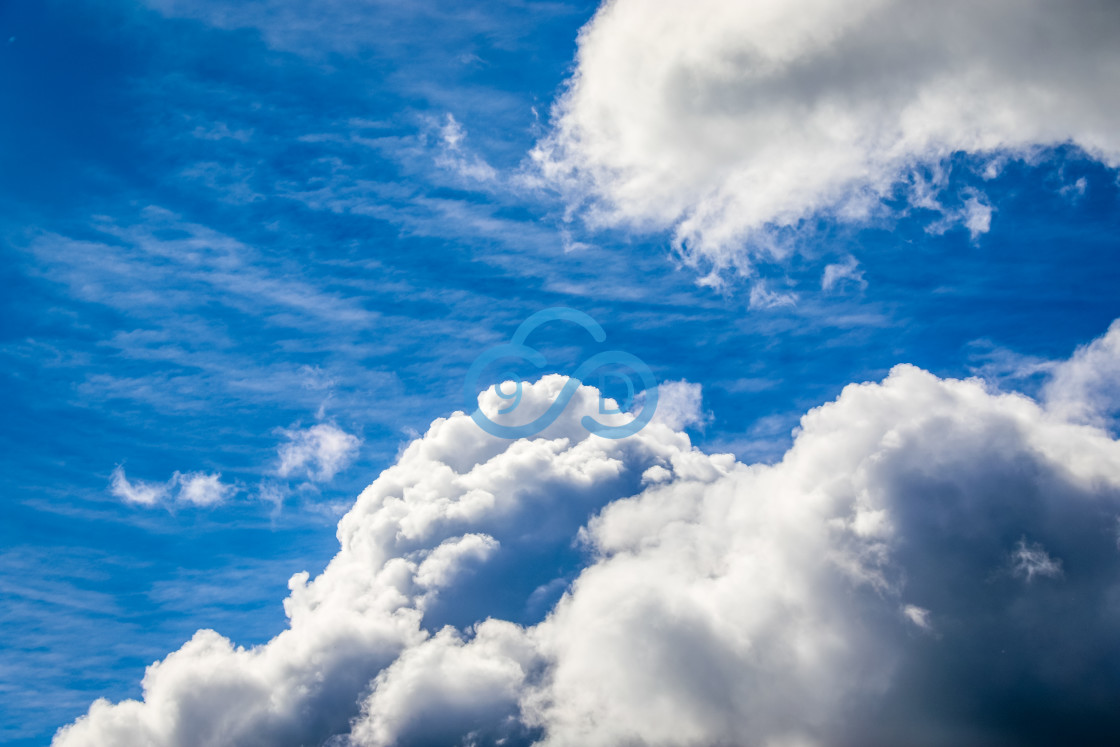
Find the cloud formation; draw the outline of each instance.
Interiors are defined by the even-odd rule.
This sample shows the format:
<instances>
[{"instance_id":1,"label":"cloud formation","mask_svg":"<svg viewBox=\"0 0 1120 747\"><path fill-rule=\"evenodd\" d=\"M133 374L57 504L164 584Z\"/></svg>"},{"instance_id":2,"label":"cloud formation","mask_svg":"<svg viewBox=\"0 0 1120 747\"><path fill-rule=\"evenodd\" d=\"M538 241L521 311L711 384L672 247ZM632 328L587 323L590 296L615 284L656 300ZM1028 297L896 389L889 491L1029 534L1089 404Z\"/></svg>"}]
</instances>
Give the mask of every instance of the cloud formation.
<instances>
[{"instance_id":1,"label":"cloud formation","mask_svg":"<svg viewBox=\"0 0 1120 747\"><path fill-rule=\"evenodd\" d=\"M135 505L152 506L166 499L169 493L169 483L152 483L138 480L132 481L128 480L122 465L117 465L111 474L110 492L126 503Z\"/></svg>"},{"instance_id":2,"label":"cloud formation","mask_svg":"<svg viewBox=\"0 0 1120 747\"><path fill-rule=\"evenodd\" d=\"M289 440L278 447L279 465L276 472L281 478L303 473L308 479L318 482L330 481L340 471L350 464L357 454L361 440L331 423L320 423L305 429L286 429L281 432Z\"/></svg>"},{"instance_id":3,"label":"cloud formation","mask_svg":"<svg viewBox=\"0 0 1120 747\"><path fill-rule=\"evenodd\" d=\"M1044 396L1049 409L1071 420L1102 426L1113 424L1120 409L1120 320L1113 322L1106 334L1079 348L1069 360L1061 362L1052 369L1050 379L1044 389Z\"/></svg>"},{"instance_id":4,"label":"cloud formation","mask_svg":"<svg viewBox=\"0 0 1120 747\"><path fill-rule=\"evenodd\" d=\"M221 483L221 473L210 474L199 472L181 474L176 472L173 479L179 486L177 500L197 506L212 506L223 502L237 491L236 487Z\"/></svg>"},{"instance_id":5,"label":"cloud formation","mask_svg":"<svg viewBox=\"0 0 1120 747\"><path fill-rule=\"evenodd\" d=\"M793 446L777 465L744 465L729 455L706 455L661 418L626 440L599 439L582 429L580 415L597 412L598 392L584 387L561 417L534 440L507 441L485 434L462 412L437 421L361 494L338 528L340 551L317 579L300 572L289 581L288 629L263 646L245 649L206 629L146 672L142 701L95 702L86 716L57 733L53 745L332 745L506 744L815 745L1102 743L1120 734L1116 711L1120 570L1114 529L1120 512L1120 444L1098 427L1071 422L1025 396L990 391L980 380L950 380L901 364L881 383L854 384L802 418ZM548 376L523 391L528 404L543 408L563 386L562 376ZM528 614L526 602L544 590L564 591L545 616ZM556 564L575 540L582 553L568 571ZM479 398L490 414L503 404L490 390Z\"/></svg>"},{"instance_id":6,"label":"cloud formation","mask_svg":"<svg viewBox=\"0 0 1120 747\"><path fill-rule=\"evenodd\" d=\"M110 492L126 503L148 507L174 502L202 507L209 507L222 503L236 493L238 488L234 485L221 482L221 473L209 473L201 472L181 473L176 471L166 483L157 483L128 479L122 466L118 465L113 471L111 477Z\"/></svg>"},{"instance_id":7,"label":"cloud formation","mask_svg":"<svg viewBox=\"0 0 1120 747\"><path fill-rule=\"evenodd\" d=\"M930 227L936 233L961 224L975 237L989 229L992 210L979 192L946 196L946 159L957 151L991 158L990 177L1008 157L1025 157L1037 148L1072 143L1114 168L1120 164L1120 138L1113 123L1120 117L1120 103L1113 92L1120 67L1120 6L1110 0L1002 0L916 4L899 0L861 0L842 4L805 0L662 2L619 0L605 3L580 35L575 72L553 112L553 129L533 153L545 176L586 208L590 222L671 231L685 258L719 269L734 266L748 272L752 257L781 252L776 237L817 214L857 222L885 212L884 200L895 198L942 214Z\"/></svg>"}]
</instances>

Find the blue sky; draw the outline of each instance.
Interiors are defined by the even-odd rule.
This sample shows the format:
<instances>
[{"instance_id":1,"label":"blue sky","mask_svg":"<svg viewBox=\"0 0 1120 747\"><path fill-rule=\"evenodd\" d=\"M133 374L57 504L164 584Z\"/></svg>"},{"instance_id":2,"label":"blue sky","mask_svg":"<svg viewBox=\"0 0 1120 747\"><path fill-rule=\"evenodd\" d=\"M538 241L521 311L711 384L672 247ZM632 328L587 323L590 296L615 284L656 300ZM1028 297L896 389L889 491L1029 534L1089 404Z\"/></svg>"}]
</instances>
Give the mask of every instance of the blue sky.
<instances>
[{"instance_id":1,"label":"blue sky","mask_svg":"<svg viewBox=\"0 0 1120 747\"><path fill-rule=\"evenodd\" d=\"M731 452L744 464L780 461L802 416L854 382L880 381L896 363L911 363L942 378L984 377L992 387L1038 397L1054 364L1101 335L1120 314L1120 185L1108 158L1085 148L1077 133L1002 149L952 148L893 184L872 214L851 220L812 205L791 221L773 217L762 232L734 224L731 239L682 239L682 217L651 218L626 200L601 173L598 188L548 182L530 154L558 131L564 92L581 59L577 35L597 11L594 3L324 4L314 12L289 2L9 2L0 7L0 206L3 390L3 481L0 742L40 745L98 698L138 698L144 668L207 627L244 646L264 643L287 626L281 602L293 572L319 573L339 549L334 526L364 488L436 419L463 408L460 391L469 364L536 310L562 305L585 311L603 325L609 345L640 356L661 380L702 384L704 415L686 426L693 443L706 453ZM310 457L285 470L282 449L319 424L356 438L330 468ZM439 613L460 626L490 614L531 626L549 609L512 603L477 612L466 589ZM584 335L557 329L546 344L559 372L569 371L590 352ZM116 468L131 484L164 491L152 506L132 504L112 487ZM224 488L195 504L183 496L192 479L216 475ZM991 210L986 230L970 230L965 210L977 197ZM586 561L568 551L532 562L560 564L569 579ZM914 198L924 179L937 194L934 202Z\"/></svg>"}]
</instances>

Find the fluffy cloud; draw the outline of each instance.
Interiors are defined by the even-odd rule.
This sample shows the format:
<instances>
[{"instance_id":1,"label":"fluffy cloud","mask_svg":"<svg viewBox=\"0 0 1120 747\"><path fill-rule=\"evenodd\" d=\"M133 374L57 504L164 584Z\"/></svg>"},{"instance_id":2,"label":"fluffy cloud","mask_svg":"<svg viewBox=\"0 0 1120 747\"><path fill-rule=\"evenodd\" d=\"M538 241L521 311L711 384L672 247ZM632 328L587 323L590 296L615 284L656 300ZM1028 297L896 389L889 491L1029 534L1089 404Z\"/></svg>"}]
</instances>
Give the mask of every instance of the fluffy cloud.
<instances>
[{"instance_id":1,"label":"fluffy cloud","mask_svg":"<svg viewBox=\"0 0 1120 747\"><path fill-rule=\"evenodd\" d=\"M237 492L237 486L221 483L221 473L194 472L185 474L176 471L166 483L154 483L128 479L122 466L118 465L112 472L110 487L110 492L127 503L149 507L174 501L180 503L203 507L213 506L222 503Z\"/></svg>"},{"instance_id":2,"label":"fluffy cloud","mask_svg":"<svg viewBox=\"0 0 1120 747\"><path fill-rule=\"evenodd\" d=\"M288 429L281 431L289 440L278 447L279 465L277 472L282 478L302 473L309 479L319 482L329 481L352 461L357 454L360 440L355 436L330 423L321 423L305 429Z\"/></svg>"},{"instance_id":3,"label":"fluffy cloud","mask_svg":"<svg viewBox=\"0 0 1120 747\"><path fill-rule=\"evenodd\" d=\"M658 420L674 430L681 430L687 427L704 425L710 419L710 415L704 412L702 406L702 385L684 380L660 383L656 415Z\"/></svg>"},{"instance_id":4,"label":"fluffy cloud","mask_svg":"<svg viewBox=\"0 0 1120 747\"><path fill-rule=\"evenodd\" d=\"M178 483L179 489L177 497L179 501L198 506L211 506L223 502L236 491L236 487L221 483L221 473L210 474L199 472L185 474L175 473L174 481Z\"/></svg>"},{"instance_id":5,"label":"fluffy cloud","mask_svg":"<svg viewBox=\"0 0 1120 747\"><path fill-rule=\"evenodd\" d=\"M290 628L265 645L245 650L207 629L146 672L142 701L96 702L85 717L59 732L53 745L271 745L517 744L800 745L1104 743L1120 734L1114 699L1119 687L1120 564L1114 530L1120 510L1120 444L1098 427L1073 422L1022 395L994 393L978 380L946 380L904 364L880 382L855 385L803 417L791 450L775 465L744 465L729 455L707 455L661 418L626 440L588 436L578 418L597 413L598 392L583 387L564 414L537 438L507 441L485 434L463 413L438 420L361 494L338 528L340 551L318 578L295 574L285 606ZM551 375L525 388L524 400L539 410L556 397L565 380ZM527 600L567 588L544 618L528 614ZM479 398L488 414L504 404L490 391Z\"/></svg>"},{"instance_id":6,"label":"fluffy cloud","mask_svg":"<svg viewBox=\"0 0 1120 747\"><path fill-rule=\"evenodd\" d=\"M943 163L955 151L994 156L993 175L1001 159L1026 155L1034 148L1072 142L1111 166L1120 165L1120 100L1113 94L1120 67L1120 6L1111 0L951 0L935 3L872 0L838 3L815 0L698 0L651 3L640 0L607 1L580 34L576 71L553 112L554 130L533 153L545 176L588 207L591 221L673 231L684 256L720 268L735 264L746 270L752 254L777 251L774 236L817 213L858 221L883 210L883 198L903 196L913 205L941 211L931 231L962 224L975 236L988 230L992 209L976 192L952 197L954 206L942 204L947 177Z\"/></svg>"},{"instance_id":7,"label":"fluffy cloud","mask_svg":"<svg viewBox=\"0 0 1120 747\"><path fill-rule=\"evenodd\" d=\"M280 431L288 440L277 448L279 463L276 473L281 477L301 476L315 482L327 482L352 462L358 451L361 440L330 423L321 423L304 429L284 429ZM221 482L221 473L191 472L187 473L175 472L169 480L163 483L129 480L122 466L118 465L111 474L110 493L129 504L149 507L174 503L205 507L211 507L224 503L239 491L238 486ZM277 503L282 501L284 492L279 486L262 484L259 497Z\"/></svg>"},{"instance_id":8,"label":"fluffy cloud","mask_svg":"<svg viewBox=\"0 0 1120 747\"><path fill-rule=\"evenodd\" d=\"M1120 320L1114 322L1105 335L1078 349L1070 360L1061 363L1054 367L1044 393L1048 407L1056 413L1068 419L1102 426L1111 423L1120 409Z\"/></svg>"}]
</instances>

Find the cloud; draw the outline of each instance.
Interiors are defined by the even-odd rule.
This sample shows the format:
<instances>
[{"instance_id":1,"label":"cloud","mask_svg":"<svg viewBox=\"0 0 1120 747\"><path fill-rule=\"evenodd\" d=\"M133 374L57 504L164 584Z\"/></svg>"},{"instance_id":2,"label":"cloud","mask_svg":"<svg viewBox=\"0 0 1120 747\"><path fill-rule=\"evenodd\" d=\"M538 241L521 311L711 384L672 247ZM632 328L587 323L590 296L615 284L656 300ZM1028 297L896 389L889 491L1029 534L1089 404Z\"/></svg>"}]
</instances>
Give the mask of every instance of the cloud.
<instances>
[{"instance_id":1,"label":"cloud","mask_svg":"<svg viewBox=\"0 0 1120 747\"><path fill-rule=\"evenodd\" d=\"M129 481L122 466L118 465L113 469L110 488L111 493L127 503L148 506L154 505L166 499L169 492L168 484L154 483L139 481Z\"/></svg>"},{"instance_id":2,"label":"cloud","mask_svg":"<svg viewBox=\"0 0 1120 747\"><path fill-rule=\"evenodd\" d=\"M1120 512L1120 444L1099 428L1064 420L1026 396L991 391L982 381L944 379L903 364L881 382L848 385L836 399L804 414L793 445L779 463L748 465L694 448L688 437L659 418L627 440L589 436L579 418L598 411L598 392L584 386L561 416L534 440L507 441L485 434L462 412L438 420L361 494L338 528L340 551L317 578L297 572L284 605L290 627L265 645L245 649L206 629L145 673L142 701L95 702L86 716L57 733L53 745L260 745L527 744L557 745L870 744L1105 743L1120 733L1114 702L1120 658L1116 522ZM550 375L523 389L530 410L547 407L564 383ZM543 588L567 589L544 618L524 618L525 603ZM489 414L503 404L491 390L479 397Z\"/></svg>"},{"instance_id":3,"label":"cloud","mask_svg":"<svg viewBox=\"0 0 1120 747\"><path fill-rule=\"evenodd\" d=\"M765 281L758 281L751 286L749 297L749 308L754 309L770 309L783 307L796 306L798 298L797 293L771 291Z\"/></svg>"},{"instance_id":4,"label":"cloud","mask_svg":"<svg viewBox=\"0 0 1120 747\"><path fill-rule=\"evenodd\" d=\"M562 416L534 441L506 441L483 433L466 414L437 420L360 497L339 525L340 552L317 579L300 572L289 581L291 593L284 606L291 626L267 644L250 649L239 648L213 631L201 630L182 648L146 670L143 701L95 702L87 716L55 737L58 745L196 745L265 744L270 746L320 744L333 735L349 733L351 721L362 714L362 696L379 674L397 660L396 673L407 667L400 655L433 637L423 622L453 615L456 595L465 592L480 610L494 610L511 592L522 596L512 611L538 587L556 577L555 562L570 546L585 518L612 496L628 493L624 462L653 461L654 455L627 457L633 450L644 450L641 441L590 438L578 418L585 414L598 416L598 393L583 389ZM387 715L389 692L367 708L371 720L362 733L411 728L415 714ZM527 389L525 403L539 406L558 393L564 382L554 375ZM668 454L687 444L687 439L656 423L646 428L669 442L657 450ZM485 571L494 564L512 576L496 586ZM481 397L491 413L502 403L491 391ZM400 674L390 678L394 688L403 687ZM480 691L478 699L493 700L494 696Z\"/></svg>"},{"instance_id":5,"label":"cloud","mask_svg":"<svg viewBox=\"0 0 1120 747\"><path fill-rule=\"evenodd\" d=\"M960 208L950 210L936 202L928 206L941 211L942 217L926 226L927 233L939 235L957 226L962 226L968 230L971 238L974 242L983 234L990 230L991 219L994 209L983 196L973 190L968 190L968 195Z\"/></svg>"},{"instance_id":6,"label":"cloud","mask_svg":"<svg viewBox=\"0 0 1120 747\"><path fill-rule=\"evenodd\" d=\"M428 554L418 567L415 576L416 582L420 587L437 589L448 585L469 561L481 562L490 556L499 548L499 544L494 538L484 534L467 534L459 538L446 540Z\"/></svg>"},{"instance_id":7,"label":"cloud","mask_svg":"<svg viewBox=\"0 0 1120 747\"><path fill-rule=\"evenodd\" d=\"M1040 544L1034 543L1029 545L1024 538L1019 541L1011 555L1013 573L1023 578L1029 583L1036 576L1055 578L1062 576L1062 564L1060 560L1052 559Z\"/></svg>"},{"instance_id":8,"label":"cloud","mask_svg":"<svg viewBox=\"0 0 1120 747\"><path fill-rule=\"evenodd\" d=\"M290 440L278 447L279 465L276 472L281 478L301 473L314 482L327 482L354 460L361 441L355 436L330 423L321 423L302 430L296 429L286 429L281 432Z\"/></svg>"},{"instance_id":9,"label":"cloud","mask_svg":"<svg viewBox=\"0 0 1120 747\"><path fill-rule=\"evenodd\" d=\"M221 473L210 474L199 472L181 474L176 471L174 479L179 485L179 490L177 496L178 501L201 507L212 506L223 502L237 491L236 487L221 483Z\"/></svg>"},{"instance_id":10,"label":"cloud","mask_svg":"<svg viewBox=\"0 0 1120 747\"><path fill-rule=\"evenodd\" d=\"M1074 183L1065 185L1059 189L1060 194L1069 198L1073 203L1085 195L1088 185L1087 180L1083 177L1079 177Z\"/></svg>"},{"instance_id":11,"label":"cloud","mask_svg":"<svg viewBox=\"0 0 1120 747\"><path fill-rule=\"evenodd\" d=\"M408 650L376 678L371 696L366 702L351 735L352 744L502 744L502 738L512 741L525 734L517 722L519 693L524 684L526 673L538 656L520 628L510 623L491 619L479 624L469 641L451 627L444 628L430 639Z\"/></svg>"},{"instance_id":12,"label":"cloud","mask_svg":"<svg viewBox=\"0 0 1120 747\"><path fill-rule=\"evenodd\" d=\"M1120 407L1120 320L1113 322L1106 334L1079 348L1069 360L1060 363L1052 369L1050 379L1044 389L1043 395L1048 408L1058 416L1076 421L1103 426L1111 423Z\"/></svg>"},{"instance_id":13,"label":"cloud","mask_svg":"<svg viewBox=\"0 0 1120 747\"><path fill-rule=\"evenodd\" d=\"M905 605L902 610L903 614L916 626L925 631L931 631L930 614L929 610L913 605Z\"/></svg>"},{"instance_id":14,"label":"cloud","mask_svg":"<svg viewBox=\"0 0 1120 747\"><path fill-rule=\"evenodd\" d=\"M467 134L465 129L451 114L447 114L443 125L439 127L439 151L435 157L436 165L457 175L466 182L492 182L498 178L498 172L478 155L467 151L464 144Z\"/></svg>"},{"instance_id":15,"label":"cloud","mask_svg":"<svg viewBox=\"0 0 1120 747\"><path fill-rule=\"evenodd\" d=\"M703 411L703 397L701 384L681 380L665 382L659 384L657 418L673 430L681 430L687 427L703 425L712 418Z\"/></svg>"},{"instance_id":16,"label":"cloud","mask_svg":"<svg viewBox=\"0 0 1120 747\"><path fill-rule=\"evenodd\" d=\"M957 689L986 718L1006 718L1003 687L995 678L968 682L966 677L1000 663L1000 656L974 652L987 641L999 640L1015 671L1038 689L1020 692L1018 704L1037 703L1051 714L1079 707L1068 679L1082 667L1098 672L1088 652L1066 669L1029 652L1039 624L1067 655L1081 646L1065 618L1046 605L1112 587L1117 582L1110 538L1091 528L1096 511L1116 513L1120 496L1120 446L1098 431L1051 422L1041 407L1019 396L990 394L976 381L947 381L902 365L883 384L850 385L837 401L806 414L793 449L773 468L739 466L701 486L678 479L609 505L589 526L589 535L600 556L535 633L554 664L530 712L546 730L545 744L783 744L919 743L939 731L958 734L961 742L986 742L983 724L965 708L939 705ZM1020 546L1006 537L1013 526L1045 533L1050 544L1082 554L1085 576L1072 589L1040 593L991 578ZM1118 650L1106 627L1117 613L1088 599L1076 607L1096 645ZM934 650L909 638L895 611L901 606L908 622L924 628L945 617L954 629ZM1087 463L1074 465L1066 436L1105 457L1086 472ZM1005 725L1023 744L1045 741L1022 726ZM1116 722L1099 709L1089 729ZM884 712L890 716L860 724L860 715ZM1047 567L1030 547L1033 568Z\"/></svg>"},{"instance_id":17,"label":"cloud","mask_svg":"<svg viewBox=\"0 0 1120 747\"><path fill-rule=\"evenodd\" d=\"M851 3L768 0L645 3L638 0L606 2L580 33L575 71L552 113L552 129L532 153L545 178L561 189L594 225L622 225L649 231L671 230L685 258L719 269L733 267L749 272L752 258L781 253L781 237L817 214L858 223L888 212L884 202L900 197L909 205L941 212L936 231L964 225L974 238L989 229L992 209L978 192L947 196L947 158L962 151L997 164L1008 158L1030 157L1037 149L1072 143L1113 168L1120 164L1120 138L1113 124L1120 115L1120 101L1112 94L1120 61L1120 7L1110 0L953 1L918 5L897 0L861 0Z\"/></svg>"},{"instance_id":18,"label":"cloud","mask_svg":"<svg viewBox=\"0 0 1120 747\"><path fill-rule=\"evenodd\" d=\"M112 472L110 491L113 495L130 504L151 507L162 504L178 503L204 507L214 506L224 502L238 491L237 486L221 483L221 473L209 473L201 472L181 473L176 471L166 483L154 483L128 479L122 466L118 465Z\"/></svg>"},{"instance_id":19,"label":"cloud","mask_svg":"<svg viewBox=\"0 0 1120 747\"><path fill-rule=\"evenodd\" d=\"M848 256L842 262L825 265L821 282L821 289L826 292L832 291L842 286L846 283L851 283L857 286L862 290L868 286L862 271L858 269L859 263L854 257Z\"/></svg>"}]
</instances>

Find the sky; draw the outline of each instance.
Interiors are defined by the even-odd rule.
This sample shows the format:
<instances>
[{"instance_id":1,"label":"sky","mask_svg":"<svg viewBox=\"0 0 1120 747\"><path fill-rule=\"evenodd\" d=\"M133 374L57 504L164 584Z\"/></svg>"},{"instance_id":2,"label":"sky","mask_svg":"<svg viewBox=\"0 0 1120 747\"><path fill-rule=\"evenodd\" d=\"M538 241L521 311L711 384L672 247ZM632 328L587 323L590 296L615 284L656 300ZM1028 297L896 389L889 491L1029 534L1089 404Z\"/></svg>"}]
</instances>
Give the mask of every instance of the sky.
<instances>
[{"instance_id":1,"label":"sky","mask_svg":"<svg viewBox=\"0 0 1120 747\"><path fill-rule=\"evenodd\" d=\"M1110 0L639 2L427 2L252 0L7 0L0 5L0 376L3 519L0 532L0 744L21 745L664 745L1115 744L1120 735L1120 441L1120 134L1120 9ZM523 339L545 362L471 369L540 311L564 308ZM557 418L513 439L483 422L523 425L558 401ZM620 427L646 415L649 425L618 439L589 433L587 418ZM609 351L611 362L564 389L581 364ZM638 365L658 384L643 394Z\"/></svg>"}]
</instances>

